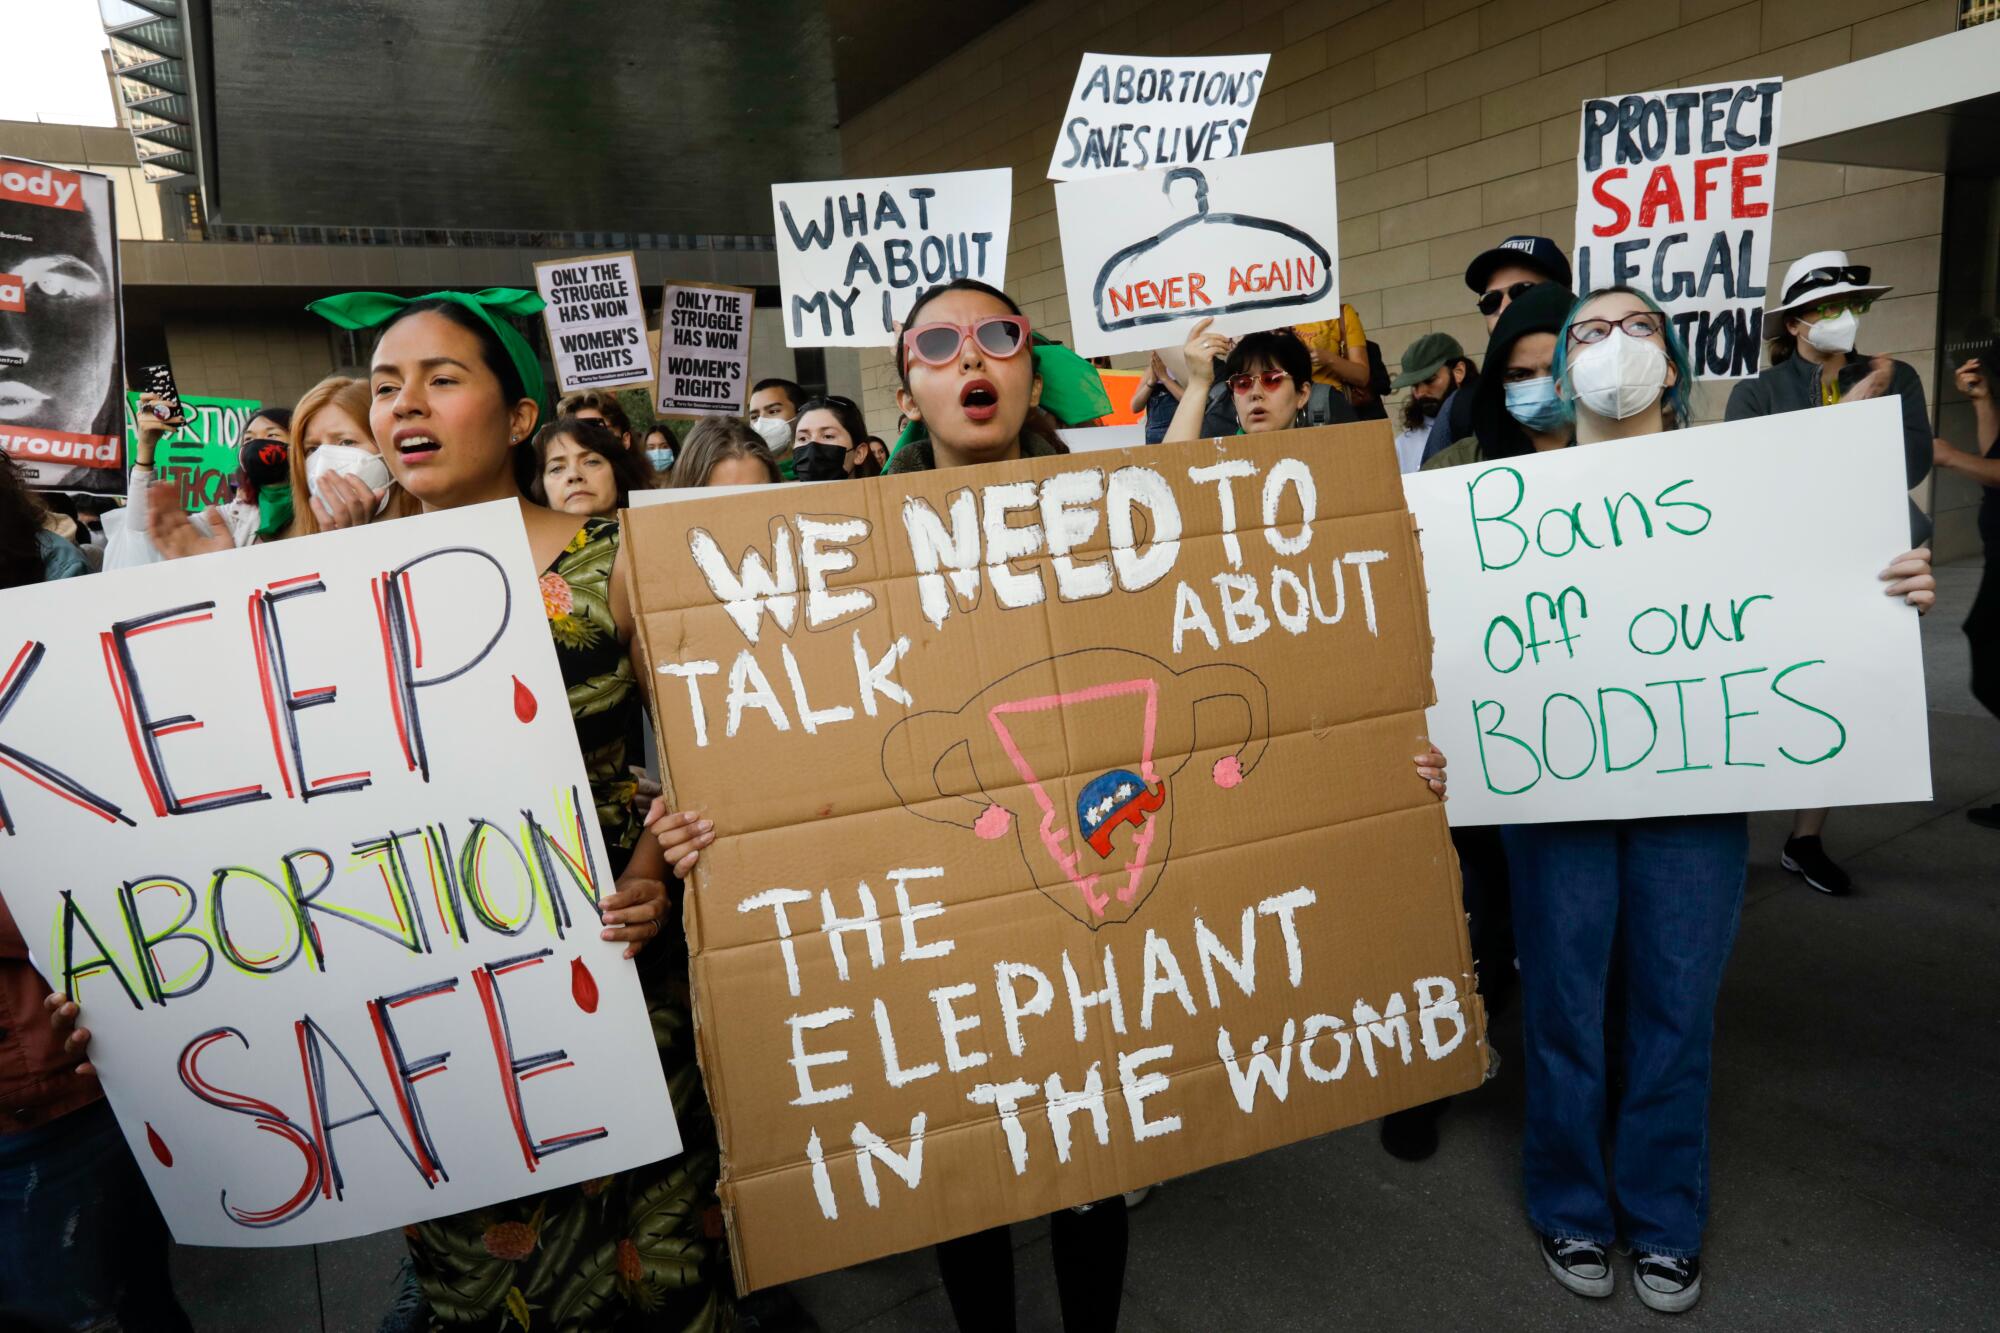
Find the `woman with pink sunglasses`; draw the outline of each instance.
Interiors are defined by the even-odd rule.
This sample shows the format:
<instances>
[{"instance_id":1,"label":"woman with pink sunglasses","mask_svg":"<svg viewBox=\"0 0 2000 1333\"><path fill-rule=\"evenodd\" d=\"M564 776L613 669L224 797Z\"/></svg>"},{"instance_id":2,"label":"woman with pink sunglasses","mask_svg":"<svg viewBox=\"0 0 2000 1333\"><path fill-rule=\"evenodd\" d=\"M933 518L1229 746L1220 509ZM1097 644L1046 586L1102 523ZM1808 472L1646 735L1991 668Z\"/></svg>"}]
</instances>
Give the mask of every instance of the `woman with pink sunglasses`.
<instances>
[{"instance_id":1,"label":"woman with pink sunglasses","mask_svg":"<svg viewBox=\"0 0 2000 1333\"><path fill-rule=\"evenodd\" d=\"M1311 352L1289 327L1256 333L1237 339L1208 332L1213 319L1204 319L1195 324L1184 346L1190 383L1164 439L1168 444L1204 438L1203 422L1218 359L1224 359L1221 378L1229 387L1241 433L1254 434L1293 428L1310 401L1313 385Z\"/></svg>"}]
</instances>

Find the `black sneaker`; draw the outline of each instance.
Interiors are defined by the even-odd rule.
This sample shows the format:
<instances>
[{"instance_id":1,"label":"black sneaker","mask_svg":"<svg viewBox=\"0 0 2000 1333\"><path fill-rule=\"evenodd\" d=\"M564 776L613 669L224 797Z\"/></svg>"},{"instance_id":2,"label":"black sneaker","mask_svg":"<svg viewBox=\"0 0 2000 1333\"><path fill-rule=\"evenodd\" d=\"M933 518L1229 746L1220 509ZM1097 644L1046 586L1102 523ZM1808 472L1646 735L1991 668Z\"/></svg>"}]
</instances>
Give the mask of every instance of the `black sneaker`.
<instances>
[{"instance_id":1,"label":"black sneaker","mask_svg":"<svg viewBox=\"0 0 2000 1333\"><path fill-rule=\"evenodd\" d=\"M1784 870L1801 876L1810 887L1829 896L1846 896L1852 892L1852 881L1846 872L1827 855L1818 836L1790 838L1785 844L1780 863Z\"/></svg>"},{"instance_id":2,"label":"black sneaker","mask_svg":"<svg viewBox=\"0 0 2000 1333\"><path fill-rule=\"evenodd\" d=\"M1681 1313L1691 1308L1698 1302L1701 1285L1699 1257L1684 1258L1641 1252L1636 1259L1632 1279L1635 1292L1642 1303L1652 1310L1665 1313Z\"/></svg>"},{"instance_id":3,"label":"black sneaker","mask_svg":"<svg viewBox=\"0 0 2000 1333\"><path fill-rule=\"evenodd\" d=\"M2000 803L1983 807L1975 807L1967 810L1967 818L1972 822L1988 828L2000 830Z\"/></svg>"},{"instance_id":4,"label":"black sneaker","mask_svg":"<svg viewBox=\"0 0 2000 1333\"><path fill-rule=\"evenodd\" d=\"M1551 1274L1567 1289L1579 1295L1594 1298L1605 1298L1613 1293L1615 1281L1605 1247L1589 1240L1538 1236L1542 1256Z\"/></svg>"}]
</instances>

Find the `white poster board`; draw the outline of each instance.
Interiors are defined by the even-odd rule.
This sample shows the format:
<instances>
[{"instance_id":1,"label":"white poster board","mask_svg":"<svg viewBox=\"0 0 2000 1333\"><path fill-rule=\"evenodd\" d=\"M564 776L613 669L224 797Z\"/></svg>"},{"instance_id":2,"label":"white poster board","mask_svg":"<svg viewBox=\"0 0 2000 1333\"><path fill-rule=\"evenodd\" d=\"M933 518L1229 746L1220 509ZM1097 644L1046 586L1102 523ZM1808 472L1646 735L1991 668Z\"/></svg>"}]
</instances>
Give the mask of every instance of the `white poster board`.
<instances>
[{"instance_id":1,"label":"white poster board","mask_svg":"<svg viewBox=\"0 0 2000 1333\"><path fill-rule=\"evenodd\" d=\"M1075 350L1086 357L1182 345L1196 320L1214 317L1213 332L1242 334L1338 316L1338 225L1333 144L1318 144L1185 167L1119 173L1057 184L1055 191Z\"/></svg>"},{"instance_id":2,"label":"white poster board","mask_svg":"<svg viewBox=\"0 0 2000 1333\"><path fill-rule=\"evenodd\" d=\"M1928 800L1931 790L1924 682L1916 610L1885 595L1877 574L1908 545L1900 408L1890 397L1815 410L1809 432L1763 418L1407 476L1404 489L1420 529L1434 643L1431 739L1451 760L1450 820L1456 825L1547 822Z\"/></svg>"},{"instance_id":3,"label":"white poster board","mask_svg":"<svg viewBox=\"0 0 2000 1333\"><path fill-rule=\"evenodd\" d=\"M221 1246L282 1246L361 1235L593 1178L677 1153L680 1143L634 965L603 939L594 902L613 887L552 641L549 615L582 613L536 572L512 501L0 593L0 792L8 834L0 891L46 978L82 1001L94 1061L126 1137L178 1241Z\"/></svg>"},{"instance_id":4,"label":"white poster board","mask_svg":"<svg viewBox=\"0 0 2000 1333\"><path fill-rule=\"evenodd\" d=\"M1047 173L1051 180L1065 181L1107 173L1203 163L1240 155L1266 74L1269 54L1190 57L1087 54L1083 55Z\"/></svg>"},{"instance_id":5,"label":"white poster board","mask_svg":"<svg viewBox=\"0 0 2000 1333\"><path fill-rule=\"evenodd\" d=\"M752 313L756 296L753 288L685 281L667 283L664 289L655 404L660 414L680 416L743 415L747 408Z\"/></svg>"},{"instance_id":6,"label":"white poster board","mask_svg":"<svg viewBox=\"0 0 2000 1333\"><path fill-rule=\"evenodd\" d=\"M608 390L651 381L653 372L649 362L646 324L634 253L622 252L535 263L537 288L546 303L543 316L562 395L586 389Z\"/></svg>"},{"instance_id":7,"label":"white poster board","mask_svg":"<svg viewBox=\"0 0 2000 1333\"><path fill-rule=\"evenodd\" d=\"M830 182L772 184L772 196L786 346L893 346L895 328L923 289L966 276L1004 290L1012 199L1011 169L1002 169Z\"/></svg>"},{"instance_id":8,"label":"white poster board","mask_svg":"<svg viewBox=\"0 0 2000 1333\"><path fill-rule=\"evenodd\" d=\"M1749 79L1675 90L1586 99L1582 106L1574 251L1577 292L1624 284L1647 292L1667 312L1694 362L1698 378L1725 380L1755 376L1761 365L1761 327L1771 246L1782 79Z\"/></svg>"}]
</instances>

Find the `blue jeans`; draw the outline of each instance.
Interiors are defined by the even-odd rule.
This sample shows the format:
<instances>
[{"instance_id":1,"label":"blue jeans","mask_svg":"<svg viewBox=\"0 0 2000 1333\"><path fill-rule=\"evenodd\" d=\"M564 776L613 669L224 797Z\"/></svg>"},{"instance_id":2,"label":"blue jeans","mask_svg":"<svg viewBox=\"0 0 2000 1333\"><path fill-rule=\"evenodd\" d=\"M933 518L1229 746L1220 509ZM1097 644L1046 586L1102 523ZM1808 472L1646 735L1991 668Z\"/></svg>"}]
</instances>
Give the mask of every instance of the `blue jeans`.
<instances>
[{"instance_id":1,"label":"blue jeans","mask_svg":"<svg viewBox=\"0 0 2000 1333\"><path fill-rule=\"evenodd\" d=\"M1621 1236L1641 1251L1685 1257L1699 1254L1707 1206L1707 1119L1714 1017L1721 980L1738 924L1747 871L1747 818L1731 814L1626 821L1510 826L1503 830L1510 871L1522 994L1527 1093L1523 1154L1529 1220L1543 1235L1612 1244ZM1615 958L1626 1013L1615 1057L1624 1082L1615 1108L1608 1108L1607 996Z\"/></svg>"},{"instance_id":2,"label":"blue jeans","mask_svg":"<svg viewBox=\"0 0 2000 1333\"><path fill-rule=\"evenodd\" d=\"M0 1137L0 1328L58 1332L120 1328L131 1333L186 1333L191 1326L173 1296L168 1277L169 1234L107 1103L100 1101L37 1128Z\"/></svg>"}]
</instances>

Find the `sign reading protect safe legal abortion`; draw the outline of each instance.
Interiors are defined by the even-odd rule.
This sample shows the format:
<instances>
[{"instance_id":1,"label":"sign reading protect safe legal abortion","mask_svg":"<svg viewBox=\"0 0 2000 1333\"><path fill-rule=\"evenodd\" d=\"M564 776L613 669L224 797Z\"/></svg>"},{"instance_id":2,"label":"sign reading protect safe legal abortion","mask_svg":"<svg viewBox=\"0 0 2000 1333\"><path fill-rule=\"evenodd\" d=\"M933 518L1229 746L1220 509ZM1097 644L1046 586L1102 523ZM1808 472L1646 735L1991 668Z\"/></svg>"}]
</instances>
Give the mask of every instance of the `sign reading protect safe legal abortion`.
<instances>
[{"instance_id":1,"label":"sign reading protect safe legal abortion","mask_svg":"<svg viewBox=\"0 0 2000 1333\"><path fill-rule=\"evenodd\" d=\"M1106 173L1203 163L1240 154L1268 67L1269 54L1202 57L1173 57L1085 54L1047 173L1050 179L1062 181Z\"/></svg>"},{"instance_id":2,"label":"sign reading protect safe legal abortion","mask_svg":"<svg viewBox=\"0 0 2000 1333\"><path fill-rule=\"evenodd\" d=\"M671 798L718 827L687 900L700 1051L726 1163L721 1188L740 1276L753 1288L1073 1205L1357 1122L1476 1083L1484 1072L1483 1039L1443 809L1414 772L1429 695L1421 573L1386 431L1359 426L1052 458L796 490L798 511L765 493L629 511L625 520Z\"/></svg>"},{"instance_id":3,"label":"sign reading protect safe legal abortion","mask_svg":"<svg viewBox=\"0 0 2000 1333\"><path fill-rule=\"evenodd\" d=\"M665 286L656 391L656 410L666 415L741 415L746 409L754 289L683 281Z\"/></svg>"},{"instance_id":4,"label":"sign reading protect safe legal abortion","mask_svg":"<svg viewBox=\"0 0 2000 1333\"><path fill-rule=\"evenodd\" d=\"M895 329L923 289L967 276L1004 289L1012 198L1011 169L772 186L786 346L892 346Z\"/></svg>"},{"instance_id":5,"label":"sign reading protect safe legal abortion","mask_svg":"<svg viewBox=\"0 0 2000 1333\"><path fill-rule=\"evenodd\" d=\"M547 622L571 609L539 582L511 501L0 594L0 821L8 834L0 891L49 982L79 998L93 1033L92 1055L131 1149L179 1241L265 1247L342 1239L604 1175L678 1151L678 1137L634 967L601 938L596 902L613 888Z\"/></svg>"},{"instance_id":6,"label":"sign reading protect safe legal abortion","mask_svg":"<svg viewBox=\"0 0 2000 1333\"><path fill-rule=\"evenodd\" d=\"M1908 544L1899 407L1881 398L1817 411L1809 435L1753 420L1408 477L1405 484L1425 548L1438 696L1431 735L1452 761L1450 815L1456 825L1602 819L1929 799L1930 781L1924 687L1916 610L1884 596L1878 573Z\"/></svg>"},{"instance_id":7,"label":"sign reading protect safe legal abortion","mask_svg":"<svg viewBox=\"0 0 2000 1333\"><path fill-rule=\"evenodd\" d=\"M1320 144L1189 166L1108 175L1059 183L1055 190L1074 341L1078 353L1091 356L1180 345L1198 319L1211 318L1218 333L1241 334L1332 317L1338 313L1338 222L1333 144Z\"/></svg>"},{"instance_id":8,"label":"sign reading protect safe legal abortion","mask_svg":"<svg viewBox=\"0 0 2000 1333\"><path fill-rule=\"evenodd\" d=\"M546 303L543 314L562 394L587 389L607 390L650 381L653 372L648 364L646 326L634 254L625 252L536 263L537 287Z\"/></svg>"},{"instance_id":9,"label":"sign reading protect safe legal abortion","mask_svg":"<svg viewBox=\"0 0 2000 1333\"><path fill-rule=\"evenodd\" d=\"M1698 379L1732 379L1753 376L1759 371L1765 279L1769 266L1782 80L1764 79L1586 100L1582 107L1575 245L1577 291L1627 284L1649 293L1668 314L1693 359Z\"/></svg>"}]
</instances>

